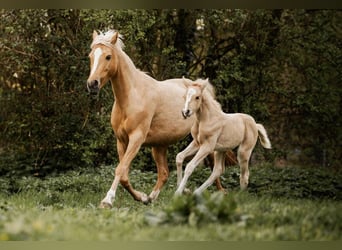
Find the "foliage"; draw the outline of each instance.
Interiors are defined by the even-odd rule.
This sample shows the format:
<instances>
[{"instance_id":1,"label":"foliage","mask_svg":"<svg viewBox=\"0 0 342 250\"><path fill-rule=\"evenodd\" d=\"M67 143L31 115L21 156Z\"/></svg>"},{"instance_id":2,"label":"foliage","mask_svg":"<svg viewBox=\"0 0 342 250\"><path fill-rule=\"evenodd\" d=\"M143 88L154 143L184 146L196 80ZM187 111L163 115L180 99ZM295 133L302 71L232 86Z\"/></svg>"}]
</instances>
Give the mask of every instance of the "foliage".
<instances>
[{"instance_id":1,"label":"foliage","mask_svg":"<svg viewBox=\"0 0 342 250\"><path fill-rule=\"evenodd\" d=\"M289 168L277 169L273 168L267 169L259 168L252 172L252 175L249 187L251 187L251 191L261 195L269 194L275 197L289 197L301 199L331 199L341 201L342 199L342 187L341 183L342 175L341 171L329 173L323 168L306 167L302 168L296 167L287 167Z\"/></svg>"},{"instance_id":2,"label":"foliage","mask_svg":"<svg viewBox=\"0 0 342 250\"><path fill-rule=\"evenodd\" d=\"M225 112L244 112L252 115L267 128L274 149L269 153L257 147L255 151L255 158L271 162L276 161L300 165L313 164L331 168L340 168L341 152L340 148L341 134L340 98L341 60L340 10L238 10L185 10L181 9L145 10L62 10L19 9L15 10L0 10L2 39L0 45L1 66L0 81L0 175L44 175L73 169L93 167L117 162L115 141L109 122L110 111L113 100L110 87L106 86L94 101L86 93L85 82L89 72L88 54L92 31L114 28L124 35L125 50L139 68L160 80L184 75L191 78L208 77L215 84L217 97ZM134 163L138 169L154 170L154 164L148 149L144 149ZM187 145L189 138L169 148L170 166L179 151Z\"/></svg>"},{"instance_id":3,"label":"foliage","mask_svg":"<svg viewBox=\"0 0 342 250\"><path fill-rule=\"evenodd\" d=\"M238 183L237 168L230 169L224 174L223 185L228 188L229 194L217 193L212 187L200 198L190 196L173 197L176 187L176 171L171 172L171 178L157 200L151 204L145 205L136 201L120 186L112 209L102 210L97 207L113 178L113 165L96 169L88 169L84 171L69 171L63 174L41 178L31 177L11 178L2 176L0 183L0 240L168 240L341 240L342 230L341 186L334 181L342 178L340 173L332 173L326 169L319 169L315 175L315 168L309 168L305 171L300 168L292 168L276 169L269 166L256 166L251 169L251 184L246 191L239 191ZM134 170L131 176L132 183L137 190L149 191L152 187L151 183L157 174L153 172ZM325 195L298 197L296 193L309 188L305 183L309 178L316 184L332 189ZM195 171L189 181L189 187L198 186L197 182L203 182L210 172L203 168L203 171ZM282 185L289 185L288 192L284 192L278 183L283 177L287 180ZM274 180L265 185L264 181L270 178ZM291 191L296 184L297 191ZM334 182L334 187L327 183ZM311 185L312 190L318 188ZM336 196L330 196L334 191Z\"/></svg>"},{"instance_id":4,"label":"foliage","mask_svg":"<svg viewBox=\"0 0 342 250\"><path fill-rule=\"evenodd\" d=\"M8 60L2 62L4 70L0 77L2 93L0 97L1 108L0 117L0 126L2 131L0 149L0 173L8 175L26 175L30 174L43 175L56 171L62 171L81 167L92 167L105 162L112 163L115 154L112 131L108 126L109 114L101 115L100 111L104 112L103 103L90 99L86 94L85 79L88 63L84 53L88 34L79 33L82 24L79 19L80 12L72 10L57 11L53 10L14 10L1 12L4 21L1 26L5 34L1 49L2 56ZM28 31L26 27L33 27Z\"/></svg>"},{"instance_id":5,"label":"foliage","mask_svg":"<svg viewBox=\"0 0 342 250\"><path fill-rule=\"evenodd\" d=\"M150 225L159 225L167 223L170 224L188 224L192 226L197 226L204 225L208 223L230 223L239 221L241 217L236 212L237 204L233 197L234 196L226 196L223 192L218 192L211 194L209 192L205 192L200 195L188 195L176 196L171 200L170 204L161 211L156 214L150 212L145 214L145 220Z\"/></svg>"}]
</instances>

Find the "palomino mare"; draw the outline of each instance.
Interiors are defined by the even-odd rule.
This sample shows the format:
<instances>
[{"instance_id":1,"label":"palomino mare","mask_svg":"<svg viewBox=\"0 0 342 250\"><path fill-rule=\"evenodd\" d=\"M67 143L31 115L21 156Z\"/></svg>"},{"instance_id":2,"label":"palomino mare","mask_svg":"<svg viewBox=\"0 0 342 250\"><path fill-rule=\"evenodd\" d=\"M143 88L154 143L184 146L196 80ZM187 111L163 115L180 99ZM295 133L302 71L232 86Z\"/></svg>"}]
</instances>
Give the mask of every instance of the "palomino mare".
<instances>
[{"instance_id":1,"label":"palomino mare","mask_svg":"<svg viewBox=\"0 0 342 250\"><path fill-rule=\"evenodd\" d=\"M271 144L263 125L257 124L251 116L239 113L227 114L223 112L220 105L214 98L213 88L208 79L204 80L199 79L195 81L184 79L184 82L188 89L184 106L182 113L185 119L190 118L195 114L196 120L192 133L193 140L186 149L179 153L176 158L177 170L177 176L181 181L176 191L176 195L180 194L184 191L186 183L189 177L198 164L209 154L214 151L214 160L215 164L211 175L201 186L194 191L195 194L199 194L209 186L224 172L224 157L226 150L238 147L237 156L241 171L240 180L240 188L245 189L248 184L249 174L248 165L250 157L259 136L261 144L265 148L271 148ZM184 176L182 179L182 164L184 158L195 153L197 152L193 159L186 165ZM210 91L203 91L207 89Z\"/></svg>"},{"instance_id":2,"label":"palomino mare","mask_svg":"<svg viewBox=\"0 0 342 250\"><path fill-rule=\"evenodd\" d=\"M105 33L98 33L94 30L90 55L90 65L91 71L87 83L88 91L96 93L110 80L115 100L111 115L111 124L117 139L117 150L119 158L119 163L115 170L115 176L112 184L105 197L101 202L100 207L111 207L117 190L118 184L122 184L136 200L147 203L157 198L162 187L168 179L169 172L166 157L168 145L175 143L189 134L195 118L183 119L180 111L183 106L183 99L186 89L182 79L173 79L162 81L158 81L137 69L132 61L123 50L123 44L119 33L113 30L109 30ZM157 166L157 181L149 196L142 192L135 190L129 182L129 166L142 145L152 146L152 154Z\"/></svg>"}]
</instances>

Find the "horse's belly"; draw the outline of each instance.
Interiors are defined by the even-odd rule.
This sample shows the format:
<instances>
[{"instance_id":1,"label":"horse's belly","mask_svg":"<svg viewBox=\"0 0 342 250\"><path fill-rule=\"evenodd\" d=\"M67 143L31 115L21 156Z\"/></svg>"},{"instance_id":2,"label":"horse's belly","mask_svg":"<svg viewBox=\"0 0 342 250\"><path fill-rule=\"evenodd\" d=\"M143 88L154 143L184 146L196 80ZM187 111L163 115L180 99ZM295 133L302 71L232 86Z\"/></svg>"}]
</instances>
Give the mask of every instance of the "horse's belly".
<instances>
[{"instance_id":1,"label":"horse's belly","mask_svg":"<svg viewBox=\"0 0 342 250\"><path fill-rule=\"evenodd\" d=\"M194 119L186 119L180 118L182 119L176 119L172 120L166 119L155 119L153 120L149 131L146 138L144 145L167 145L174 144L188 135L194 122Z\"/></svg>"},{"instance_id":2,"label":"horse's belly","mask_svg":"<svg viewBox=\"0 0 342 250\"><path fill-rule=\"evenodd\" d=\"M243 135L237 132L235 133L224 133L219 137L215 147L215 150L218 150L223 151L229 149L233 149L240 145L243 139Z\"/></svg>"}]
</instances>

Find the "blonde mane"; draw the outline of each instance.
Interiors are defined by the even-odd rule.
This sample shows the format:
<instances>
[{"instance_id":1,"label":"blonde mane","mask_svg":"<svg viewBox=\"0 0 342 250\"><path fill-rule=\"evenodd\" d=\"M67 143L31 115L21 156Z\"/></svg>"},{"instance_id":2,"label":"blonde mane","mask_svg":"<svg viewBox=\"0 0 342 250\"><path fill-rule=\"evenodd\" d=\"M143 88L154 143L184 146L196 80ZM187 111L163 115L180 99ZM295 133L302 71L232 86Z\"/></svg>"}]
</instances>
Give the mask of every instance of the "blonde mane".
<instances>
[{"instance_id":1,"label":"blonde mane","mask_svg":"<svg viewBox=\"0 0 342 250\"><path fill-rule=\"evenodd\" d=\"M104 33L100 31L99 33L92 42L90 48L98 44L102 44L109 47L114 49L117 48L123 51L124 45L123 40L122 42L123 37L120 33L118 36L118 39L116 43L114 45L110 42L113 37L117 32L116 30L109 30Z\"/></svg>"},{"instance_id":2,"label":"blonde mane","mask_svg":"<svg viewBox=\"0 0 342 250\"><path fill-rule=\"evenodd\" d=\"M220 104L216 99L215 89L213 85L210 83L208 79L205 80L199 79L195 81L197 82L201 82L201 84L205 84L206 86L202 93L203 99L203 104L208 105L212 108L216 109L214 110L222 111L222 108Z\"/></svg>"}]
</instances>

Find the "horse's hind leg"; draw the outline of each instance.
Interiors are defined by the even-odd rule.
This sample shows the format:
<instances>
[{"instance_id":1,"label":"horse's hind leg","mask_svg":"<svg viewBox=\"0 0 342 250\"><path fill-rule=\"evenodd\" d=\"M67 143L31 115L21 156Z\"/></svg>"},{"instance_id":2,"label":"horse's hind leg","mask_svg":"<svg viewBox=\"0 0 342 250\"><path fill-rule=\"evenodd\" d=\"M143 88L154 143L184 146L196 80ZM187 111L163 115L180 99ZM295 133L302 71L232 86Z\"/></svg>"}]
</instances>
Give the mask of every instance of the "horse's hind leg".
<instances>
[{"instance_id":1,"label":"horse's hind leg","mask_svg":"<svg viewBox=\"0 0 342 250\"><path fill-rule=\"evenodd\" d=\"M240 146L238 150L238 160L240 168L240 188L244 190L245 189L247 188L249 181L249 171L248 164L249 166L249 161L252 151L253 148L249 149L247 149L241 145Z\"/></svg>"},{"instance_id":2,"label":"horse's hind leg","mask_svg":"<svg viewBox=\"0 0 342 250\"><path fill-rule=\"evenodd\" d=\"M214 181L219 179L224 170L225 152L215 152L214 155L214 165L213 170L209 178L198 188L194 191L194 194L199 194L201 193L211 185Z\"/></svg>"},{"instance_id":3,"label":"horse's hind leg","mask_svg":"<svg viewBox=\"0 0 342 250\"><path fill-rule=\"evenodd\" d=\"M204 163L206 167L210 167L211 171L213 171L214 167L214 153L211 153L205 158ZM217 190L224 192L226 192L226 191L223 187L221 183L220 178L217 178L215 181L215 183Z\"/></svg>"},{"instance_id":4,"label":"horse's hind leg","mask_svg":"<svg viewBox=\"0 0 342 250\"><path fill-rule=\"evenodd\" d=\"M151 201L156 200L162 188L167 181L169 176L169 169L167 163L167 147L152 147L152 155L156 164L157 168L158 177L157 178L157 182L149 196L149 200Z\"/></svg>"}]
</instances>

